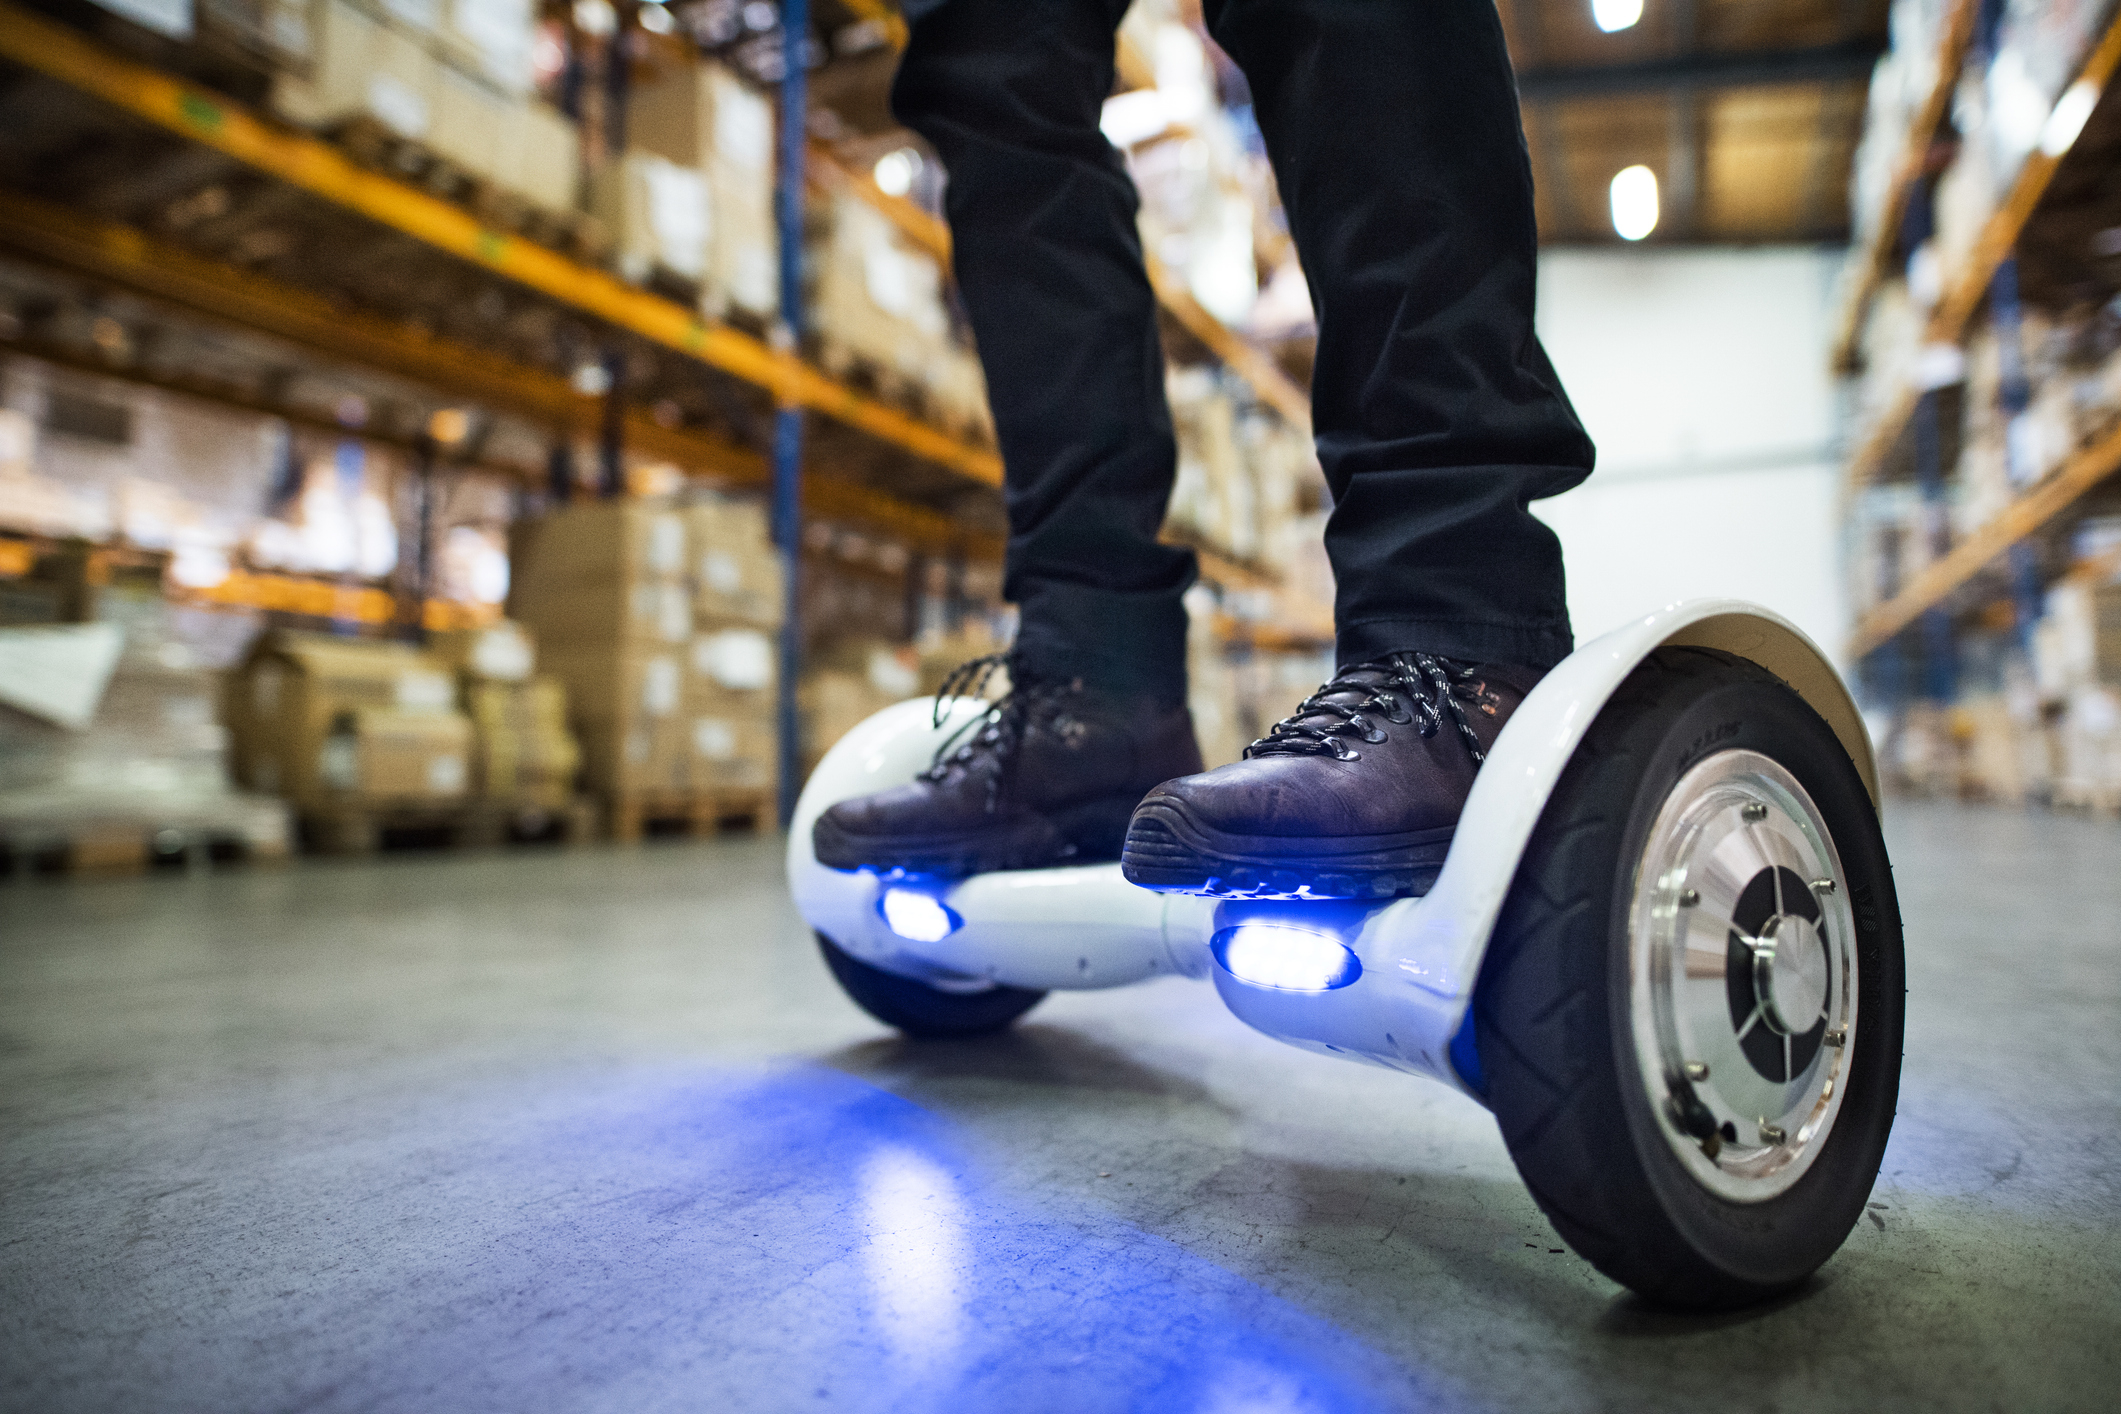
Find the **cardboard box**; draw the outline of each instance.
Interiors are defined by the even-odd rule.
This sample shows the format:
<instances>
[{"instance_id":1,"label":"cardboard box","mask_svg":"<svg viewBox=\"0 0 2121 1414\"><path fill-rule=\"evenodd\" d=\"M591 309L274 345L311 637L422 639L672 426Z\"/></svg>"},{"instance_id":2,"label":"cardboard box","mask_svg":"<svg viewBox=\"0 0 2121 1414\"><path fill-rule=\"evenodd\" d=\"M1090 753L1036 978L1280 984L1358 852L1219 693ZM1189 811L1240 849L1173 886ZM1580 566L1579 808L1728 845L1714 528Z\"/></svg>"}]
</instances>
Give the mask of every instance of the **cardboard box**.
<instances>
[{"instance_id":1,"label":"cardboard box","mask_svg":"<svg viewBox=\"0 0 2121 1414\"><path fill-rule=\"evenodd\" d=\"M762 713L754 694L701 694L688 702L685 722L687 783L695 790L771 788L777 779L777 737L769 698Z\"/></svg>"},{"instance_id":2,"label":"cardboard box","mask_svg":"<svg viewBox=\"0 0 2121 1414\"><path fill-rule=\"evenodd\" d=\"M655 82L636 85L629 94L627 132L629 145L662 157L680 166L703 171L716 168L755 175L762 183L770 207L774 155L775 115L770 97L744 83L726 66L705 60L689 70L672 73Z\"/></svg>"},{"instance_id":3,"label":"cardboard box","mask_svg":"<svg viewBox=\"0 0 2121 1414\"><path fill-rule=\"evenodd\" d=\"M473 786L479 795L557 808L571 798L583 754L567 723L567 699L563 684L549 676L517 681L481 680L466 684L465 707L474 727Z\"/></svg>"},{"instance_id":4,"label":"cardboard box","mask_svg":"<svg viewBox=\"0 0 2121 1414\"><path fill-rule=\"evenodd\" d=\"M536 6L533 0L450 0L440 36L449 61L512 96L528 96L536 80L531 60L536 38Z\"/></svg>"},{"instance_id":5,"label":"cardboard box","mask_svg":"<svg viewBox=\"0 0 2121 1414\"><path fill-rule=\"evenodd\" d=\"M860 358L922 385L948 343L949 321L943 305L941 268L933 254L913 247L882 213L848 193L836 193L831 201L829 233L815 254L811 317L830 358Z\"/></svg>"},{"instance_id":6,"label":"cardboard box","mask_svg":"<svg viewBox=\"0 0 2121 1414\"><path fill-rule=\"evenodd\" d=\"M531 629L548 649L621 642L648 645L684 646L693 635L692 590L683 582L670 579L631 581L619 579L592 579L568 583L527 582L514 591L511 614Z\"/></svg>"},{"instance_id":7,"label":"cardboard box","mask_svg":"<svg viewBox=\"0 0 2121 1414\"><path fill-rule=\"evenodd\" d=\"M698 170L677 165L656 154L635 150L593 175L590 209L611 231L619 273L631 282L644 283L658 270L691 282L703 282L708 275L713 224L708 185Z\"/></svg>"},{"instance_id":8,"label":"cardboard box","mask_svg":"<svg viewBox=\"0 0 2121 1414\"><path fill-rule=\"evenodd\" d=\"M441 800L462 795L468 786L470 722L455 709L456 688L451 673L437 660L405 643L357 640L282 630L262 635L232 676L222 705L240 783L304 804L339 802L379 795Z\"/></svg>"},{"instance_id":9,"label":"cardboard box","mask_svg":"<svg viewBox=\"0 0 2121 1414\"><path fill-rule=\"evenodd\" d=\"M694 636L686 661L688 694L696 685L704 691L756 695L770 712L777 676L777 644L764 630L748 625L734 624L711 628Z\"/></svg>"},{"instance_id":10,"label":"cardboard box","mask_svg":"<svg viewBox=\"0 0 2121 1414\"><path fill-rule=\"evenodd\" d=\"M494 178L498 184L541 209L560 211L574 208L580 181L581 159L579 130L569 118L539 101L530 100L515 106L497 135Z\"/></svg>"},{"instance_id":11,"label":"cardboard box","mask_svg":"<svg viewBox=\"0 0 2121 1414\"><path fill-rule=\"evenodd\" d=\"M470 786L471 723L459 713L360 707L336 712L316 754L316 790L301 797L307 803L323 803L334 798L370 801L446 801L464 797Z\"/></svg>"},{"instance_id":12,"label":"cardboard box","mask_svg":"<svg viewBox=\"0 0 2121 1414\"><path fill-rule=\"evenodd\" d=\"M677 717L684 702L684 656L682 651L631 644L584 645L552 645L544 651L544 672L565 686L572 722L654 720Z\"/></svg>"},{"instance_id":13,"label":"cardboard box","mask_svg":"<svg viewBox=\"0 0 2121 1414\"><path fill-rule=\"evenodd\" d=\"M591 789L607 795L654 791L682 791L690 789L684 720L675 714L659 719L584 721L578 727L583 766L582 778Z\"/></svg>"},{"instance_id":14,"label":"cardboard box","mask_svg":"<svg viewBox=\"0 0 2121 1414\"><path fill-rule=\"evenodd\" d=\"M569 584L595 580L677 579L686 572L686 531L680 512L662 504L624 498L568 504L542 517L518 523L514 530L511 559L514 586Z\"/></svg>"},{"instance_id":15,"label":"cardboard box","mask_svg":"<svg viewBox=\"0 0 2121 1414\"><path fill-rule=\"evenodd\" d=\"M308 75L287 71L275 76L271 106L282 116L309 128L330 128L364 113L403 137L425 140L429 134L439 96L440 66L430 50L414 35L386 25L342 0L320 0L311 14L312 61Z\"/></svg>"},{"instance_id":16,"label":"cardboard box","mask_svg":"<svg viewBox=\"0 0 2121 1414\"><path fill-rule=\"evenodd\" d=\"M708 189L712 234L702 294L703 309L713 316L732 306L766 319L778 310L777 241L773 202L775 116L771 100L718 63L704 62L695 68L634 89L628 101L628 140L633 147L700 174Z\"/></svg>"},{"instance_id":17,"label":"cardboard box","mask_svg":"<svg viewBox=\"0 0 2121 1414\"><path fill-rule=\"evenodd\" d=\"M702 621L752 624L766 629L780 625L784 615L784 581L779 551L771 544L765 507L755 502L716 498L688 506L685 511L689 562L693 579L695 613Z\"/></svg>"},{"instance_id":18,"label":"cardboard box","mask_svg":"<svg viewBox=\"0 0 2121 1414\"><path fill-rule=\"evenodd\" d=\"M530 632L520 623L504 619L481 627L429 633L426 649L437 661L464 680L518 683L530 680L535 666L535 646Z\"/></svg>"},{"instance_id":19,"label":"cardboard box","mask_svg":"<svg viewBox=\"0 0 2121 1414\"><path fill-rule=\"evenodd\" d=\"M502 134L522 100L499 93L482 80L446 65L437 65L432 119L426 145L438 155L479 177L491 180L498 178Z\"/></svg>"}]
</instances>

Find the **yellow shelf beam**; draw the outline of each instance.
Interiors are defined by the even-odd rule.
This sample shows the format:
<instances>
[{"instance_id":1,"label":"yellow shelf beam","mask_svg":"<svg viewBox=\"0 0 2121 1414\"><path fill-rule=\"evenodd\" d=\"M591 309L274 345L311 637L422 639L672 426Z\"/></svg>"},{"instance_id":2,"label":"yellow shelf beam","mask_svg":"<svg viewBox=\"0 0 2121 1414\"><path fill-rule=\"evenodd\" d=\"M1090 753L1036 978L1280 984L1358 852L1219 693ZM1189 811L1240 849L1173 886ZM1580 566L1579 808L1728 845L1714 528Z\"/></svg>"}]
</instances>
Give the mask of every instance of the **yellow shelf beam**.
<instances>
[{"instance_id":1,"label":"yellow shelf beam","mask_svg":"<svg viewBox=\"0 0 2121 1414\"><path fill-rule=\"evenodd\" d=\"M1001 485L1000 457L853 391L796 358L738 331L704 320L697 312L513 235L489 229L468 211L359 166L324 142L271 125L219 94L133 62L86 37L8 3L0 3L0 55L343 208L524 285L571 307L768 390L780 401L800 405L989 486Z\"/></svg>"},{"instance_id":2,"label":"yellow shelf beam","mask_svg":"<svg viewBox=\"0 0 2121 1414\"><path fill-rule=\"evenodd\" d=\"M577 393L568 380L205 258L120 223L105 221L28 198L12 196L0 204L0 250L104 285L117 287L215 324L273 336L327 362L366 367L556 429L593 429L602 415L602 400ZM923 548L958 548L985 558L999 555L996 537L967 532L948 516L827 475L811 475L805 496L816 514L859 521L900 536ZM629 408L625 426L628 443L644 453L669 459L689 471L737 486L763 484L768 470L761 454L705 432L666 428L639 409Z\"/></svg>"},{"instance_id":3,"label":"yellow shelf beam","mask_svg":"<svg viewBox=\"0 0 2121 1414\"><path fill-rule=\"evenodd\" d=\"M1999 266L2010 253L2048 189L2067 152L2053 157L2036 148L2026 159L2008 194L1983 226L1965 263L1951 275L1923 333L1924 345L1961 344ZM1875 478L1904 431L1920 394L1912 386L1895 389L1883 412L1861 439L1849 462L1846 486L1853 491ZM2087 59L2076 82L2089 84L2103 95L2121 61L2121 18L2115 18Z\"/></svg>"},{"instance_id":4,"label":"yellow shelf beam","mask_svg":"<svg viewBox=\"0 0 2121 1414\"><path fill-rule=\"evenodd\" d=\"M1860 658L1884 644L1927 611L1938 606L2004 554L2010 546L2045 528L2121 467L2121 423L2076 454L2055 475L2024 494L1913 577L1897 594L1870 610L1860 620L1851 645L1853 655Z\"/></svg>"},{"instance_id":5,"label":"yellow shelf beam","mask_svg":"<svg viewBox=\"0 0 2121 1414\"><path fill-rule=\"evenodd\" d=\"M1959 0L1946 21L1937 59L1937 78L1910 125L1876 225L1855 263L1856 279L1842 310L1832 347L1832 366L1837 373L1853 372L1859 353L1858 343L1869 305L1885 281L1911 194L1926 165L1928 152L1945 123L1972 35L1980 0Z\"/></svg>"}]
</instances>

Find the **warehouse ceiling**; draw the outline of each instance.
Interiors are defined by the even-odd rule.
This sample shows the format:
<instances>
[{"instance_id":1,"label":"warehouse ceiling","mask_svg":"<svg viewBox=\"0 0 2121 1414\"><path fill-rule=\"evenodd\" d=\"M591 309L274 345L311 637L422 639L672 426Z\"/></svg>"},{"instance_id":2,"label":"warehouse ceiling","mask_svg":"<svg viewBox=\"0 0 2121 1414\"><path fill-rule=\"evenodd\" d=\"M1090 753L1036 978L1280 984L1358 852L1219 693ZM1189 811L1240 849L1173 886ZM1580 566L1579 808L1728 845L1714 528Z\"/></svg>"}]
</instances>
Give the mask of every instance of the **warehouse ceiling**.
<instances>
[{"instance_id":1,"label":"warehouse ceiling","mask_svg":"<svg viewBox=\"0 0 2121 1414\"><path fill-rule=\"evenodd\" d=\"M1848 175L1861 130L1871 69L1887 43L1888 0L1642 0L1636 22L1610 33L1600 30L1592 0L1497 0L1520 82L1542 239L1549 243L1618 243L1607 199L1614 174L1639 163L1656 173L1661 217L1648 239L1658 243L1837 241L1848 237ZM879 0L825 0L818 12L825 33L846 36L813 81L818 102L860 132L890 128L885 96L894 61L881 28L864 44L860 17L882 12ZM680 13L716 13L733 0L692 0ZM1598 0L1600 7L1634 8L1632 0Z\"/></svg>"},{"instance_id":2,"label":"warehouse ceiling","mask_svg":"<svg viewBox=\"0 0 2121 1414\"><path fill-rule=\"evenodd\" d=\"M1550 243L1615 242L1606 191L1614 174L1633 164L1647 165L1657 176L1662 209L1652 242L1761 242L1847 239L1849 172L1863 121L1870 70L1887 43L1887 0L1645 0L1638 23L1609 34L1599 30L1590 0L1499 0L1519 78L1543 239Z\"/></svg>"}]
</instances>

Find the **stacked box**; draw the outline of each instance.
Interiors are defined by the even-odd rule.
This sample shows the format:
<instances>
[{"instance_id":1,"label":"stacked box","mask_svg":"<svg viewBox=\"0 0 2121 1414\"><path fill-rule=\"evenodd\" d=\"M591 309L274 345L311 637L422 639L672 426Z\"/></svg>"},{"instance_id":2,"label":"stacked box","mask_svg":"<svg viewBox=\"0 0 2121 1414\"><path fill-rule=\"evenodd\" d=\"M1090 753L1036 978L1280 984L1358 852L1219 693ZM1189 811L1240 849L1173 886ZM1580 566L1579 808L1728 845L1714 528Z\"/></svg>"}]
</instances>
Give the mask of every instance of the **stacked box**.
<instances>
[{"instance_id":1,"label":"stacked box","mask_svg":"<svg viewBox=\"0 0 2121 1414\"><path fill-rule=\"evenodd\" d=\"M546 674L519 681L467 680L463 689L464 707L475 729L473 769L474 788L482 796L556 811L572 798L582 753L567 723L567 696L563 682Z\"/></svg>"},{"instance_id":2,"label":"stacked box","mask_svg":"<svg viewBox=\"0 0 2121 1414\"><path fill-rule=\"evenodd\" d=\"M271 104L281 116L306 127L332 130L356 118L367 118L544 209L565 210L574 206L579 169L579 139L573 123L533 97L530 58L535 19L524 0L455 0L444 23L440 7L394 0L382 5L356 5L348 0L274 1L271 9L261 0L258 23L281 45ZM231 13L250 0L228 0Z\"/></svg>"},{"instance_id":3,"label":"stacked box","mask_svg":"<svg viewBox=\"0 0 2121 1414\"><path fill-rule=\"evenodd\" d=\"M689 786L696 790L769 788L776 780L776 662L773 642L762 629L743 625L726 625L698 634L687 659L684 692L685 770Z\"/></svg>"},{"instance_id":4,"label":"stacked box","mask_svg":"<svg viewBox=\"0 0 2121 1414\"><path fill-rule=\"evenodd\" d=\"M629 281L643 284L658 273L696 284L706 280L712 249L712 213L708 189L699 169L682 166L651 152L635 150L597 172L591 184L591 210L612 234L618 272Z\"/></svg>"},{"instance_id":5,"label":"stacked box","mask_svg":"<svg viewBox=\"0 0 2121 1414\"><path fill-rule=\"evenodd\" d=\"M765 628L778 628L784 617L784 581L780 553L772 543L765 507L756 502L715 497L696 502L685 509L687 555L692 575L695 616L703 624L745 624Z\"/></svg>"},{"instance_id":6,"label":"stacked box","mask_svg":"<svg viewBox=\"0 0 2121 1414\"><path fill-rule=\"evenodd\" d=\"M777 781L776 721L778 665L774 635L784 616L782 565L771 542L764 507L756 502L709 496L685 509L695 635L686 663L685 700L687 773L694 789L765 789Z\"/></svg>"},{"instance_id":7,"label":"stacked box","mask_svg":"<svg viewBox=\"0 0 2121 1414\"><path fill-rule=\"evenodd\" d=\"M302 807L445 802L462 798L468 790L472 731L470 720L454 708L455 688L442 662L406 644L276 630L260 637L235 673L222 702L238 780L251 788L280 795Z\"/></svg>"},{"instance_id":8,"label":"stacked box","mask_svg":"<svg viewBox=\"0 0 2121 1414\"><path fill-rule=\"evenodd\" d=\"M528 631L513 621L503 620L481 627L430 634L429 651L456 675L462 707L474 725L472 773L474 791L481 796L549 810L560 809L571 799L582 753L568 725L566 685L552 675L535 675L536 653Z\"/></svg>"},{"instance_id":9,"label":"stacked box","mask_svg":"<svg viewBox=\"0 0 2121 1414\"><path fill-rule=\"evenodd\" d=\"M920 689L919 659L912 649L878 640L850 639L838 642L804 673L799 695L799 708L803 721L804 757L806 774L839 739L876 712L917 695Z\"/></svg>"},{"instance_id":10,"label":"stacked box","mask_svg":"<svg viewBox=\"0 0 2121 1414\"><path fill-rule=\"evenodd\" d=\"M863 362L915 385L926 385L929 370L950 346L941 267L932 253L914 248L887 217L849 192L836 192L831 199L826 236L813 261L816 272L810 314L825 347L828 366Z\"/></svg>"},{"instance_id":11,"label":"stacked box","mask_svg":"<svg viewBox=\"0 0 2121 1414\"><path fill-rule=\"evenodd\" d=\"M679 512L655 503L621 500L571 505L515 528L510 615L536 634L543 671L563 685L581 748L586 784L606 794L686 789L688 776L683 720L684 662L693 631L684 521Z\"/></svg>"},{"instance_id":12,"label":"stacked box","mask_svg":"<svg viewBox=\"0 0 2121 1414\"><path fill-rule=\"evenodd\" d=\"M697 67L633 89L628 103L627 130L630 147L697 174L707 193L709 235L702 295L703 311L718 316L733 308L764 320L778 312L778 240L773 205L775 124L771 102L719 63L704 62Z\"/></svg>"}]
</instances>

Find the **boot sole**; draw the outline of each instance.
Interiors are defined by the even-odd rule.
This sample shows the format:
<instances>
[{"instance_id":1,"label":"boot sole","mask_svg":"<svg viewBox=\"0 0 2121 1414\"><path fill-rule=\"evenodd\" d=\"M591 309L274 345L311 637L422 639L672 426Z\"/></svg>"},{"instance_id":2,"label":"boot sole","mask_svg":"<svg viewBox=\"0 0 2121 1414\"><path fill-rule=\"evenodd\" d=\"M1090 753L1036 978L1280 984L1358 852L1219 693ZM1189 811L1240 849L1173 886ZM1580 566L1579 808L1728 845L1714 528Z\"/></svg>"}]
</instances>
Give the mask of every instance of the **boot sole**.
<instances>
[{"instance_id":1,"label":"boot sole","mask_svg":"<svg viewBox=\"0 0 2121 1414\"><path fill-rule=\"evenodd\" d=\"M858 835L840 828L827 816L820 816L813 830L813 850L819 863L845 872L860 869L961 878L981 873L1109 862L1119 858L1126 828L1139 797L1130 795L1086 803L1050 816L1022 817L1012 824L973 831L927 835Z\"/></svg>"},{"instance_id":2,"label":"boot sole","mask_svg":"<svg viewBox=\"0 0 2121 1414\"><path fill-rule=\"evenodd\" d=\"M1178 801L1158 800L1144 804L1135 814L1124 845L1121 871L1129 881L1151 890L1240 898L1364 899L1420 896L1432 889L1448 853L1453 827L1388 835L1310 839L1232 834L1200 823Z\"/></svg>"}]
</instances>

